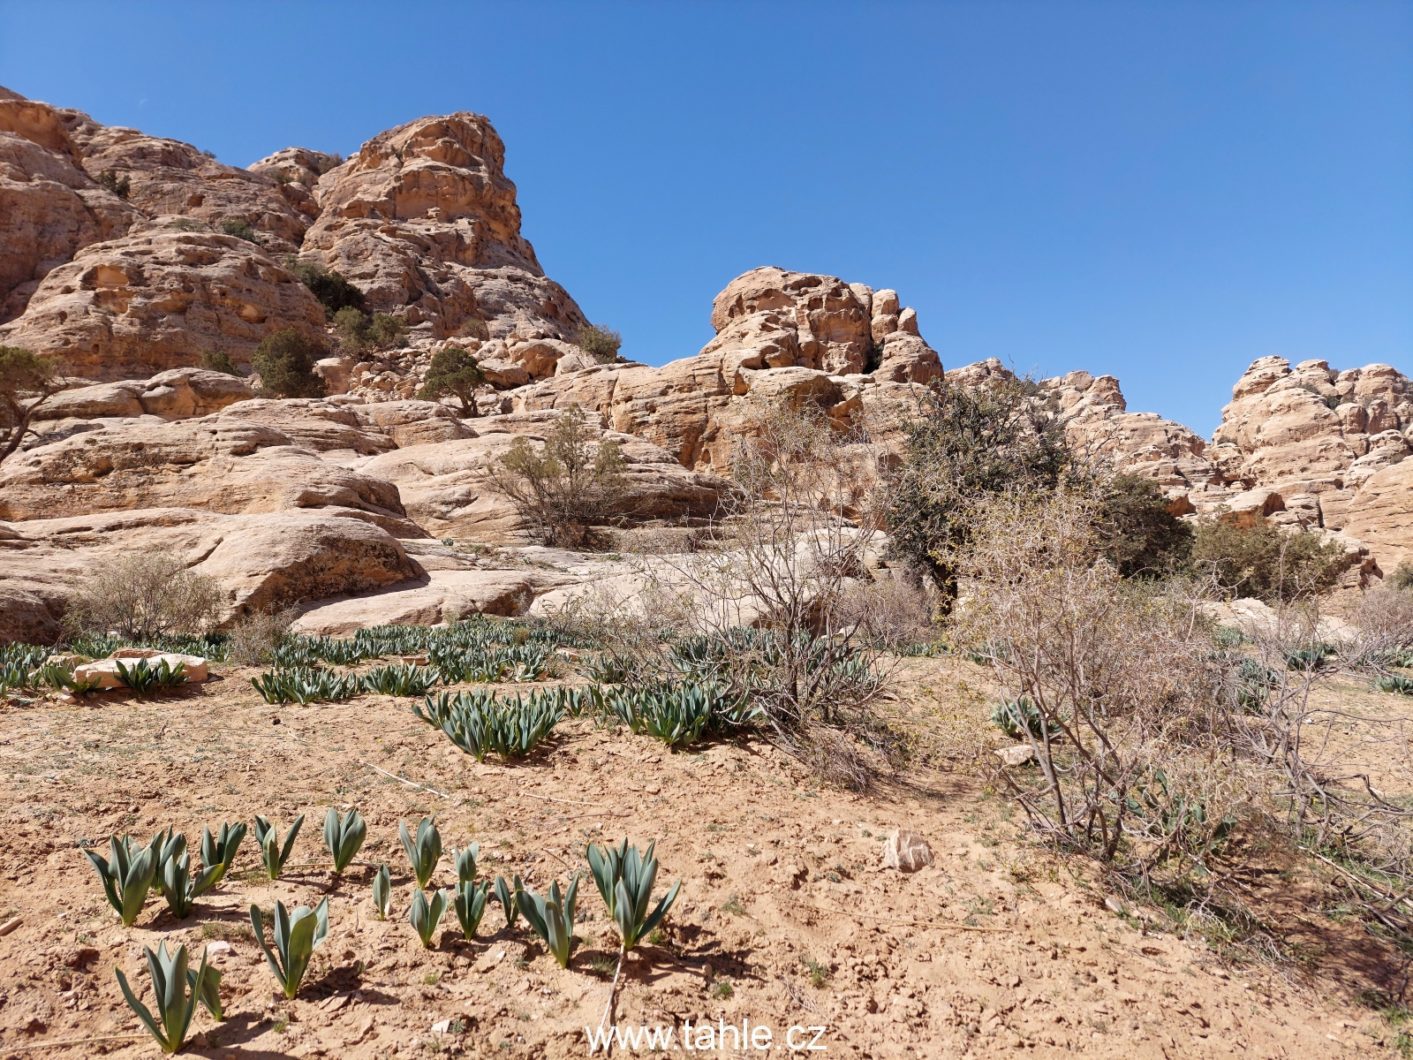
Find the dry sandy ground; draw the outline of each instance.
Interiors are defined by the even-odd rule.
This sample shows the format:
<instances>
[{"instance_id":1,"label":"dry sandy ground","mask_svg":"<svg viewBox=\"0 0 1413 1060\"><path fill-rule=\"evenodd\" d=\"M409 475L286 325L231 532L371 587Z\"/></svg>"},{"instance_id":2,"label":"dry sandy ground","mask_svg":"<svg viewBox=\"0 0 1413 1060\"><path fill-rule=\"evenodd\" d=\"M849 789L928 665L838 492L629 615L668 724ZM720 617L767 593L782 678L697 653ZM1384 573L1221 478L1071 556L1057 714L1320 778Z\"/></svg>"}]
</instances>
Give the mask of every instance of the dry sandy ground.
<instances>
[{"instance_id":1,"label":"dry sandy ground","mask_svg":"<svg viewBox=\"0 0 1413 1060\"><path fill-rule=\"evenodd\" d=\"M581 866L585 841L657 840L665 882L685 881L664 938L629 960L616 1009L620 1027L721 1021L770 1028L774 1054L787 1054L789 1027L824 1027L813 1056L868 1057L1035 1055L1358 1057L1390 1051L1393 1033L1374 1012L1303 982L1296 968L1227 963L1201 942L1153 930L1105 908L1101 892L1022 836L1018 822L975 774L938 757L863 797L820 787L793 762L762 743L672 754L650 740L570 720L549 752L521 766L479 765L411 714L407 702L373 696L338 705L271 707L259 701L242 672L219 666L220 679L180 696L145 703L111 694L80 706L50 702L0 708L0 922L20 916L19 928L0 939L0 1057L157 1054L120 997L112 969L143 980L141 948L167 938L195 948L221 941L226 1022L197 1013L193 1055L234 1057L468 1055L587 1056L583 1027L598 1024L610 989L615 939L590 879L581 886L582 941L569 970L560 970L523 925L508 935L498 907L487 910L480 940L462 943L450 912L437 948L425 952L405 919L412 886L396 826L435 813L448 848L478 840L484 873L521 873L537 889ZM168 824L197 837L202 826L262 814L285 824L301 811L309 816L284 879L265 881L248 837L229 878L181 923L154 896L132 929L119 926L79 845L126 831L144 838ZM283 1002L252 938L246 911L251 902L310 903L331 896L330 932L296 1001ZM947 658L908 662L903 684L908 710L946 729L983 715L980 671ZM319 836L328 806L360 808L371 830L359 864L336 882ZM937 861L911 876L881 867L881 838L899 825L926 836ZM372 866L385 860L394 871L394 916L380 922L368 897ZM436 881L449 886L455 871L445 856Z\"/></svg>"}]
</instances>

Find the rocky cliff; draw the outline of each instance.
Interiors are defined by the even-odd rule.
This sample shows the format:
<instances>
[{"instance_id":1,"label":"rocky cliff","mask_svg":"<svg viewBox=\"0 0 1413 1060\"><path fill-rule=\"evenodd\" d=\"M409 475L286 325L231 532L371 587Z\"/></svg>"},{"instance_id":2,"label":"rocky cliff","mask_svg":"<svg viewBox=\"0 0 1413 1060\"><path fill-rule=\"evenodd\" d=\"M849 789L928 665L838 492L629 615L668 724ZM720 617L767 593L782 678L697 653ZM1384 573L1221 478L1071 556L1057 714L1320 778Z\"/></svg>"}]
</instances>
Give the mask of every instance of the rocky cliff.
<instances>
[{"instance_id":1,"label":"rocky cliff","mask_svg":"<svg viewBox=\"0 0 1413 1060\"><path fill-rule=\"evenodd\" d=\"M942 364L897 293L828 276L761 267L732 280L710 306L715 336L697 353L658 368L628 362L598 363L574 342L586 317L564 289L546 276L524 235L502 143L486 118L467 113L419 119L374 137L348 160L301 148L282 149L244 170L223 165L192 146L120 129L0 90L0 341L53 356L71 385L44 405L22 450L0 466L0 637L53 637L71 592L107 557L146 548L178 554L224 587L230 611L297 605L309 628L339 629L368 620L438 621L470 609L520 614L536 600L605 570L569 556L494 551L521 538L518 515L491 484L489 469L516 437L542 438L558 410L575 403L597 413L596 431L623 444L629 484L621 515L629 523L710 516L721 500L738 438L758 411L805 402L891 448L922 387L942 376ZM1364 554L1369 577L1413 554L1413 390L1390 366L1334 371L1323 363L1261 358L1242 375L1211 441L1155 414L1129 412L1116 379L1077 372L1043 383L1076 441L1158 481L1180 511L1271 519L1338 535ZM289 326L325 338L336 355L323 365L331 396L318 400L262 399L245 379L196 368L203 354L221 352L242 366L265 334ZM299 278L300 261L336 271L361 289L370 309L397 315L409 329L400 347L376 354L338 349L323 307ZM434 352L452 343L474 350L490 381L475 418L414 397ZM1007 369L988 361L953 370L953 379L977 385Z\"/></svg>"}]
</instances>

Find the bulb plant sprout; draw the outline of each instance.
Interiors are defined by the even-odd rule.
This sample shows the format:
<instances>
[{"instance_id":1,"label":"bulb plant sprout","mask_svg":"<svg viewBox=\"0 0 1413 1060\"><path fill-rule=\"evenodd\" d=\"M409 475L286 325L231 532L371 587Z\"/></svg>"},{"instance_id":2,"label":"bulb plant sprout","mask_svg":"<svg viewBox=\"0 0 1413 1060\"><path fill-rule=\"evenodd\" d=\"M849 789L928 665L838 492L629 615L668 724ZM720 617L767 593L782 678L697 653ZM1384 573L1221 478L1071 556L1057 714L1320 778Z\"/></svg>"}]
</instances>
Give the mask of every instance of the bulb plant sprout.
<instances>
[{"instance_id":1,"label":"bulb plant sprout","mask_svg":"<svg viewBox=\"0 0 1413 1060\"><path fill-rule=\"evenodd\" d=\"M247 832L246 823L238 821L233 823L223 823L217 833L213 835L209 829L203 829L201 841L201 856L204 869L216 871L208 878L206 890L214 888L227 874L233 862L237 851Z\"/></svg>"},{"instance_id":2,"label":"bulb plant sprout","mask_svg":"<svg viewBox=\"0 0 1413 1060\"><path fill-rule=\"evenodd\" d=\"M367 836L366 823L356 809L350 810L346 816L341 816L333 807L326 814L323 833L324 841L333 858L335 875L341 875L361 848Z\"/></svg>"},{"instance_id":3,"label":"bulb plant sprout","mask_svg":"<svg viewBox=\"0 0 1413 1060\"><path fill-rule=\"evenodd\" d=\"M414 838L410 833L404 821L399 823L399 836L416 878L419 888L425 889L434 873L442 852L442 841L438 830L432 818L422 818Z\"/></svg>"},{"instance_id":4,"label":"bulb plant sprout","mask_svg":"<svg viewBox=\"0 0 1413 1060\"><path fill-rule=\"evenodd\" d=\"M386 864L381 864L375 874L372 884L372 896L374 905L378 912L381 919L386 919L390 912L391 904L391 880L389 868Z\"/></svg>"},{"instance_id":5,"label":"bulb plant sprout","mask_svg":"<svg viewBox=\"0 0 1413 1060\"><path fill-rule=\"evenodd\" d=\"M575 941L573 932L579 876L576 872L567 889L562 894L557 880L552 882L548 896L542 897L531 889L517 889L516 899L519 910L534 931L543 940L559 966L567 968Z\"/></svg>"},{"instance_id":6,"label":"bulb plant sprout","mask_svg":"<svg viewBox=\"0 0 1413 1060\"><path fill-rule=\"evenodd\" d=\"M523 892L523 884L519 875L515 875L513 881L513 888L508 884L503 876L498 876L495 882L493 890L494 898L500 905L505 916L507 930L513 930L519 916L518 896Z\"/></svg>"},{"instance_id":7,"label":"bulb plant sprout","mask_svg":"<svg viewBox=\"0 0 1413 1060\"><path fill-rule=\"evenodd\" d=\"M594 880L620 935L622 951L626 953L662 922L680 892L681 882L676 882L650 912L651 894L658 870L658 863L654 855L655 842L649 844L645 853L630 845L626 837L617 848L594 845L588 846L586 853Z\"/></svg>"},{"instance_id":8,"label":"bulb plant sprout","mask_svg":"<svg viewBox=\"0 0 1413 1060\"><path fill-rule=\"evenodd\" d=\"M491 886L489 881L460 880L454 894L453 903L455 913L465 939L469 940L473 938L482 920L489 897Z\"/></svg>"},{"instance_id":9,"label":"bulb plant sprout","mask_svg":"<svg viewBox=\"0 0 1413 1060\"><path fill-rule=\"evenodd\" d=\"M438 889L429 893L420 889L414 894L409 913L409 920L425 948L431 948L432 944L431 940L446 909L447 903L446 892Z\"/></svg>"},{"instance_id":10,"label":"bulb plant sprout","mask_svg":"<svg viewBox=\"0 0 1413 1060\"><path fill-rule=\"evenodd\" d=\"M315 910L300 906L289 912L281 902L276 902L273 920L273 946L266 943L264 928L264 918L258 906L251 904L250 919L257 939L270 967L281 987L285 999L294 999L314 951L328 936L328 901L326 897Z\"/></svg>"},{"instance_id":11,"label":"bulb plant sprout","mask_svg":"<svg viewBox=\"0 0 1413 1060\"><path fill-rule=\"evenodd\" d=\"M260 848L262 860L269 879L275 880L279 878L292 850L296 838L304 822L304 815L300 814L294 821L281 845L278 831L268 819L257 815L255 819L256 841Z\"/></svg>"},{"instance_id":12,"label":"bulb plant sprout","mask_svg":"<svg viewBox=\"0 0 1413 1060\"><path fill-rule=\"evenodd\" d=\"M470 843L467 847L455 853L454 858L458 882L467 882L475 879L477 872L477 860L479 853L479 843Z\"/></svg>"},{"instance_id":13,"label":"bulb plant sprout","mask_svg":"<svg viewBox=\"0 0 1413 1060\"><path fill-rule=\"evenodd\" d=\"M132 926L154 882L156 856L151 846L137 847L128 837L111 836L109 858L105 859L91 850L84 851L100 876L108 902L118 913L124 926Z\"/></svg>"},{"instance_id":14,"label":"bulb plant sprout","mask_svg":"<svg viewBox=\"0 0 1413 1060\"><path fill-rule=\"evenodd\" d=\"M156 1015L139 1001L121 969L114 972L127 1003L167 1054L178 1052L183 1047L197 1004L203 1004L219 1020L221 1008L219 996L220 976L217 970L209 966L204 953L199 967L193 971L189 969L189 954L184 944L169 954L164 941L155 953L149 948L144 949L157 1010Z\"/></svg>"}]
</instances>

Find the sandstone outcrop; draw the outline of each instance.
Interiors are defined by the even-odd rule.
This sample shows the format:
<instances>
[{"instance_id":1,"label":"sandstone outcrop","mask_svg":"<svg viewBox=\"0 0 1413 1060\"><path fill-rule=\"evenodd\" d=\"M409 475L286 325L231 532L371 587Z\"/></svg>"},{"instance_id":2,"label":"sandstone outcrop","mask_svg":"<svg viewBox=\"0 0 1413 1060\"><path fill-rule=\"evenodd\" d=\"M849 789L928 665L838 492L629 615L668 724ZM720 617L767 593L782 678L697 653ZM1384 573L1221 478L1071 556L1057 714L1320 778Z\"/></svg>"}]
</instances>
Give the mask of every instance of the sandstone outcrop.
<instances>
[{"instance_id":1,"label":"sandstone outcrop","mask_svg":"<svg viewBox=\"0 0 1413 1060\"><path fill-rule=\"evenodd\" d=\"M308 288L255 244L236 237L174 227L172 221L138 224L123 237L86 246L73 260L50 271L36 289L23 316L0 328L0 341L53 356L69 375L94 380L123 379L196 364L203 352L222 352L244 365L264 335L286 326L322 336L326 314Z\"/></svg>"},{"instance_id":2,"label":"sandstone outcrop","mask_svg":"<svg viewBox=\"0 0 1413 1060\"><path fill-rule=\"evenodd\" d=\"M319 177L316 192L320 215L305 237L303 249L360 286L373 308L401 314L410 326L426 324L435 338L457 335L495 341L483 355L525 362L532 375L551 374L556 353L544 364L534 354L514 352L541 342L570 339L586 319L564 288L545 277L530 243L522 237L514 184L504 174L504 145L486 118L476 114L460 113L410 122L372 138L350 160Z\"/></svg>"},{"instance_id":3,"label":"sandstone outcrop","mask_svg":"<svg viewBox=\"0 0 1413 1060\"><path fill-rule=\"evenodd\" d=\"M829 277L768 268L755 269L732 281L715 299L711 320L718 333L697 355L657 368L635 365L592 366L508 392L506 404L517 410L555 409L577 403L600 413L614 430L643 437L668 450L687 468L729 473L736 446L753 416L783 405L818 407L839 424L856 424L885 444L901 413L913 405L915 388L941 376L940 359L917 333L916 313L899 307L896 294Z\"/></svg>"}]
</instances>

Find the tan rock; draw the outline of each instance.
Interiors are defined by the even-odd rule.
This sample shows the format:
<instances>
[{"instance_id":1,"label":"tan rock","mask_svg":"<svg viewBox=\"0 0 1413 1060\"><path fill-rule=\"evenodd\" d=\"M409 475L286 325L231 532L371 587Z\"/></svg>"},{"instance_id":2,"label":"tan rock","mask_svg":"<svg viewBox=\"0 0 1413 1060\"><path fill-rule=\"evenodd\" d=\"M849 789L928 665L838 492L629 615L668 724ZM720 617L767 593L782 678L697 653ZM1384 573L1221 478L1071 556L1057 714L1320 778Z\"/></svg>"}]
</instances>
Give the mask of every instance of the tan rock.
<instances>
[{"instance_id":1,"label":"tan rock","mask_svg":"<svg viewBox=\"0 0 1413 1060\"><path fill-rule=\"evenodd\" d=\"M209 669L207 660L198 656L175 653L167 653L151 649L137 649L114 654L108 658L78 665L74 668L73 675L76 681L82 683L97 682L97 689L123 688L126 684L118 669L119 663L130 669L139 660L144 660L151 667L158 667L164 663L174 671L179 664L183 668L182 675L185 683L202 683L208 679Z\"/></svg>"},{"instance_id":2,"label":"tan rock","mask_svg":"<svg viewBox=\"0 0 1413 1060\"><path fill-rule=\"evenodd\" d=\"M895 830L883 844L883 863L885 867L892 868L905 873L912 873L933 863L933 853L927 841L917 834L902 830Z\"/></svg>"},{"instance_id":3,"label":"tan rock","mask_svg":"<svg viewBox=\"0 0 1413 1060\"><path fill-rule=\"evenodd\" d=\"M412 325L427 323L436 338L460 334L473 324L493 337L520 336L526 339L569 339L586 320L565 290L544 276L530 243L522 237L514 186L504 173L504 145L488 121L480 115L461 113L411 122L372 138L349 161L323 175L316 186L320 215L304 239L304 249L363 288L373 308L400 313ZM553 359L530 358L538 374L553 374Z\"/></svg>"},{"instance_id":4,"label":"tan rock","mask_svg":"<svg viewBox=\"0 0 1413 1060\"><path fill-rule=\"evenodd\" d=\"M195 364L204 351L225 351L237 364L246 364L259 341L270 332L289 326L322 336L325 311L302 282L248 240L206 232L189 232L161 222L137 225L124 237L86 246L70 262L48 271L19 318L0 328L0 341L54 356L69 374L93 380L123 379Z\"/></svg>"}]
</instances>

